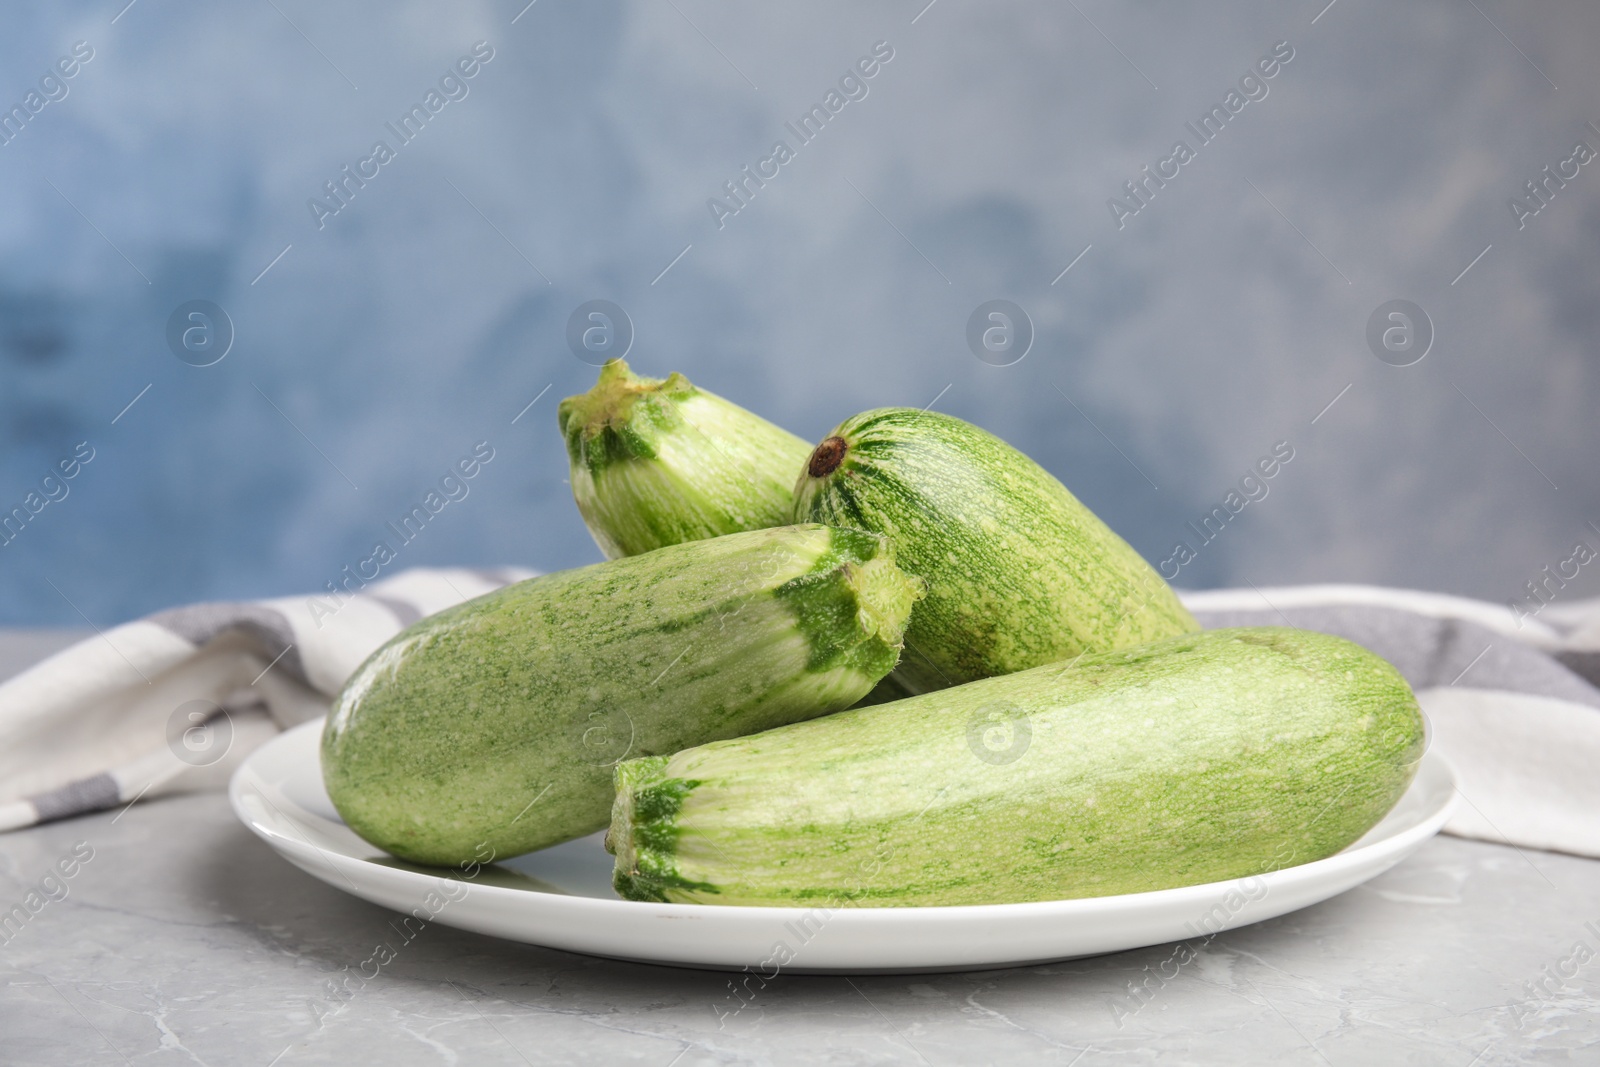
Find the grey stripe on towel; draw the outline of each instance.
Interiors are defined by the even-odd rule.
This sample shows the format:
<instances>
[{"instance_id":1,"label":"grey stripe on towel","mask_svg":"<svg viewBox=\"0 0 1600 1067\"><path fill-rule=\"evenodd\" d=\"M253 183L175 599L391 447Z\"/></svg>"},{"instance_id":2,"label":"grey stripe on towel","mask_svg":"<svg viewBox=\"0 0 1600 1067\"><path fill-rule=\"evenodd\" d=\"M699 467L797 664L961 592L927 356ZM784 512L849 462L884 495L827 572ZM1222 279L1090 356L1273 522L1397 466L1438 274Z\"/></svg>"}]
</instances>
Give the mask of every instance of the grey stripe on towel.
<instances>
[{"instance_id":1,"label":"grey stripe on towel","mask_svg":"<svg viewBox=\"0 0 1600 1067\"><path fill-rule=\"evenodd\" d=\"M502 587L526 580L526 572L520 572L514 568L501 568L499 569L474 569L472 573L487 583L491 583L497 587Z\"/></svg>"},{"instance_id":2,"label":"grey stripe on towel","mask_svg":"<svg viewBox=\"0 0 1600 1067\"><path fill-rule=\"evenodd\" d=\"M297 648L293 647L294 635L288 619L278 611L255 603L239 602L209 602L171 609L149 616L147 620L160 625L198 647L202 647L220 635L232 630L242 631L261 643L268 661L281 657L276 664L297 681L310 685Z\"/></svg>"},{"instance_id":3,"label":"grey stripe on towel","mask_svg":"<svg viewBox=\"0 0 1600 1067\"><path fill-rule=\"evenodd\" d=\"M77 780L52 791L29 798L41 823L73 815L107 809L119 803L121 799L119 787L110 774L102 773L89 778Z\"/></svg>"},{"instance_id":4,"label":"grey stripe on towel","mask_svg":"<svg viewBox=\"0 0 1600 1067\"><path fill-rule=\"evenodd\" d=\"M408 627L423 617L421 610L412 603L395 598L374 594L367 593L362 595L367 599L380 604L394 615L401 627Z\"/></svg>"}]
</instances>

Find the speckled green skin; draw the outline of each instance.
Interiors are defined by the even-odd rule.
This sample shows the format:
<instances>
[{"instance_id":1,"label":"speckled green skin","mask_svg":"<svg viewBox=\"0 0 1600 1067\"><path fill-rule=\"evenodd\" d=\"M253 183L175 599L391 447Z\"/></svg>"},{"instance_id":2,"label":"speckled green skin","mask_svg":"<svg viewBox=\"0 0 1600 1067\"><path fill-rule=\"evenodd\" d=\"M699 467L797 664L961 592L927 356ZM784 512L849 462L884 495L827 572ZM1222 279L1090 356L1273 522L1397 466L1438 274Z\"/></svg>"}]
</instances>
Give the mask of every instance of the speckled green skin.
<instances>
[{"instance_id":1,"label":"speckled green skin","mask_svg":"<svg viewBox=\"0 0 1600 1067\"><path fill-rule=\"evenodd\" d=\"M1093 653L1132 646L1200 628L1159 574L1046 470L1001 439L953 416L907 408L887 408L856 415L832 431L849 446L840 467L820 478L803 471L795 488L795 519L883 533L895 544L898 564L927 581L927 598L917 606L907 633L907 651L894 677L913 694Z\"/></svg>"},{"instance_id":2,"label":"speckled green skin","mask_svg":"<svg viewBox=\"0 0 1600 1067\"><path fill-rule=\"evenodd\" d=\"M322 767L329 795L349 826L371 843L407 860L444 865L511 856L603 828L612 800L612 767L623 757L656 754L806 719L850 706L892 669L918 584L895 567L883 538L811 525L729 535L521 582L420 621L379 649L358 669L334 703L322 740Z\"/></svg>"},{"instance_id":3,"label":"speckled green skin","mask_svg":"<svg viewBox=\"0 0 1600 1067\"><path fill-rule=\"evenodd\" d=\"M1352 843L1383 816L1409 784L1424 747L1424 725L1409 686L1389 663L1343 638L1282 628L1247 628L1178 636L1134 649L1086 656L1076 666L1052 665L659 757L621 763L608 844L617 855L615 887L633 900L790 906L984 904L1132 893L1243 877L1323 858Z\"/></svg>"},{"instance_id":4,"label":"speckled green skin","mask_svg":"<svg viewBox=\"0 0 1600 1067\"><path fill-rule=\"evenodd\" d=\"M663 380L635 376L622 360L612 360L602 367L596 386L587 393L565 399L557 411L570 462L570 480L578 508L594 539L610 559L693 540L789 524L794 479L812 449L805 441L729 401L695 387L677 372Z\"/></svg>"}]
</instances>

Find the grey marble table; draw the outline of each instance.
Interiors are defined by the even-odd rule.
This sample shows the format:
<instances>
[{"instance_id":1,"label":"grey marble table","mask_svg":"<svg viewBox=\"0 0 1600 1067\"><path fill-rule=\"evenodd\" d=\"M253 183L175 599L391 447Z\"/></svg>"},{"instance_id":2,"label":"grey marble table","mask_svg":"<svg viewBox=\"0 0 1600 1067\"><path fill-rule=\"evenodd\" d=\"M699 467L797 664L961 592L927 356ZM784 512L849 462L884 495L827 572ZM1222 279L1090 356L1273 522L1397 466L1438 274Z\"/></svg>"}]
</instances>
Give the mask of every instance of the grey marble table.
<instances>
[{"instance_id":1,"label":"grey marble table","mask_svg":"<svg viewBox=\"0 0 1600 1067\"><path fill-rule=\"evenodd\" d=\"M0 837L0 910L18 902L64 855L93 853L66 884L68 892L0 944L0 1063L410 1064L792 1064L1245 1063L1363 1065L1600 1062L1600 909L1600 862L1441 837L1390 873L1322 905L1218 936L1179 968L1172 945L1047 966L945 975L780 978L721 1026L714 1006L730 1003L727 975L617 962L495 940L434 925L403 943L385 910L345 895L289 866L235 822L221 794L163 800ZM0 634L0 674L9 674L63 643L71 634ZM383 944L395 957L380 968L365 964ZM349 999L329 996L332 980L342 980Z\"/></svg>"}]
</instances>

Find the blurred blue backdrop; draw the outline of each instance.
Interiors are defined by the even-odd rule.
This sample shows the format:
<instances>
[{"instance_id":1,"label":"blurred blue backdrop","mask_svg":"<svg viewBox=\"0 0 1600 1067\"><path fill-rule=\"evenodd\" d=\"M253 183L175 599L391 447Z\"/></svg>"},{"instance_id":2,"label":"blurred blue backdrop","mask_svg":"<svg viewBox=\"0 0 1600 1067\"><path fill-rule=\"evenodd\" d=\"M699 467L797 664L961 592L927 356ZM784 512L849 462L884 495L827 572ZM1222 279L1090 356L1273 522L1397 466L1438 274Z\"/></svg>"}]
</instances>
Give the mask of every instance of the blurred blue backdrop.
<instances>
[{"instance_id":1,"label":"blurred blue backdrop","mask_svg":"<svg viewBox=\"0 0 1600 1067\"><path fill-rule=\"evenodd\" d=\"M564 341L568 314L591 298L620 303L637 331L629 360L643 373L678 371L811 439L867 406L931 403L995 431L1037 457L1154 562L1185 540L1198 549L1178 585L1364 580L1508 599L1583 538L1600 545L1594 347L1600 239L1600 169L1574 159L1578 141L1600 150L1600 5L1506 0L1133 2L975 4L961 0L733 6L700 0L317 3L112 1L16 6L0 17L0 196L0 508L24 507L0 555L0 623L102 625L182 601L311 592L356 560L476 442L488 441L496 456L396 563L564 567L599 559L570 500L554 405L594 378ZM1037 333L1026 359L1003 368L976 359L965 338L973 309L995 297L1021 305ZM1416 302L1435 332L1424 360L1378 359L1368 340L1369 317L1393 298ZM222 307L234 337L220 362L174 356L168 319L194 299ZM1184 525L1210 510L1280 440L1295 456L1211 544ZM762 166L782 139L794 154L736 212L724 184ZM817 104L831 116L810 141L788 130ZM878 46L874 76L839 82ZM1586 571L1562 596L1600 590ZM418 104L407 141L390 130Z\"/></svg>"}]
</instances>

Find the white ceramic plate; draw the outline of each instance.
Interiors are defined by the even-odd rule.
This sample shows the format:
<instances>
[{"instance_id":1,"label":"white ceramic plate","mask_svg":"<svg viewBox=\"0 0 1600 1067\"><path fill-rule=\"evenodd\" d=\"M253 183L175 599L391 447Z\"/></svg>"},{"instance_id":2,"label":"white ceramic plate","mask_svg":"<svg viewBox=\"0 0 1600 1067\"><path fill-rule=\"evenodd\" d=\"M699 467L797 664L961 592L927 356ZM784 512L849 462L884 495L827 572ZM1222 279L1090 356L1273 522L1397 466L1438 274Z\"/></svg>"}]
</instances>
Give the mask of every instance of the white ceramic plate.
<instances>
[{"instance_id":1,"label":"white ceramic plate","mask_svg":"<svg viewBox=\"0 0 1600 1067\"><path fill-rule=\"evenodd\" d=\"M691 967L822 973L962 970L1054 961L1188 939L1282 915L1339 894L1391 868L1443 827L1455 800L1453 772L1441 756L1427 754L1411 787L1380 824L1336 856L1251 878L1144 893L1050 902L944 907L804 909L643 903L620 900L610 888L611 861L598 834L483 869L470 881L460 872L413 866L393 859L362 840L342 823L324 791L319 762L320 720L285 732L252 754L233 776L229 793L235 812L248 827L295 865L334 887L387 907L467 930L581 953Z\"/></svg>"}]
</instances>

